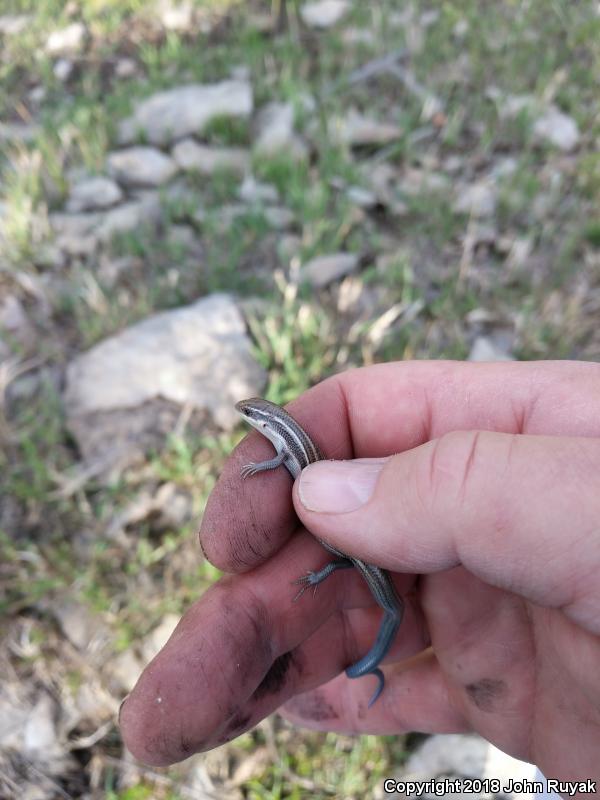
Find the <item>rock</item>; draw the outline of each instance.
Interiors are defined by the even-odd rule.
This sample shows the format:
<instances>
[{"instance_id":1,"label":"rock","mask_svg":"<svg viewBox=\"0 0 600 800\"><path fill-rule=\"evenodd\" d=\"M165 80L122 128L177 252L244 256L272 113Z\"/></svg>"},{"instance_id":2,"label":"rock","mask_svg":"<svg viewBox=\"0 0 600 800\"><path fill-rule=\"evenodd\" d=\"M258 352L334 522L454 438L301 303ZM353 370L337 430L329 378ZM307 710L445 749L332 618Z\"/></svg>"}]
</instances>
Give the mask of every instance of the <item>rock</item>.
<instances>
[{"instance_id":1,"label":"rock","mask_svg":"<svg viewBox=\"0 0 600 800\"><path fill-rule=\"evenodd\" d=\"M5 123L0 121L0 142L15 143L30 143L37 135L40 129L37 125L21 123Z\"/></svg>"},{"instance_id":2,"label":"rock","mask_svg":"<svg viewBox=\"0 0 600 800\"><path fill-rule=\"evenodd\" d=\"M45 100L47 95L47 91L45 87L40 85L34 87L29 91L28 96L31 103L35 105L39 105Z\"/></svg>"},{"instance_id":3,"label":"rock","mask_svg":"<svg viewBox=\"0 0 600 800\"><path fill-rule=\"evenodd\" d=\"M128 186L159 186L170 180L177 171L177 165L173 159L156 148L139 146L111 152L107 157L107 167L110 174L118 180Z\"/></svg>"},{"instance_id":4,"label":"rock","mask_svg":"<svg viewBox=\"0 0 600 800\"><path fill-rule=\"evenodd\" d=\"M512 241L508 256L507 263L510 268L517 269L521 269L526 266L533 250L533 242L531 237L517 237Z\"/></svg>"},{"instance_id":5,"label":"rock","mask_svg":"<svg viewBox=\"0 0 600 800\"><path fill-rule=\"evenodd\" d=\"M374 207L378 204L378 200L374 192L359 186L349 186L346 192L346 195L349 201L360 208L369 209Z\"/></svg>"},{"instance_id":6,"label":"rock","mask_svg":"<svg viewBox=\"0 0 600 800\"><path fill-rule=\"evenodd\" d=\"M400 780L438 781L441 789L443 778L461 781L467 778L500 780L501 785L507 785L509 778L515 781L526 780L534 780L536 770L534 766L507 756L479 736L472 734L446 734L431 736L411 755L399 774L395 776ZM462 797L467 795L462 791L443 793L430 789L421 795L426 800L436 797ZM488 798L492 795L484 790L469 794L473 798ZM516 797L523 797L523 793L504 793L499 796Z\"/></svg>"},{"instance_id":7,"label":"rock","mask_svg":"<svg viewBox=\"0 0 600 800\"><path fill-rule=\"evenodd\" d=\"M488 743L479 736L471 734L447 734L432 736L425 740L421 747L410 756L403 770L407 777L427 777L439 775L456 775L478 777L483 776L485 763L487 755Z\"/></svg>"},{"instance_id":8,"label":"rock","mask_svg":"<svg viewBox=\"0 0 600 800\"><path fill-rule=\"evenodd\" d=\"M208 418L220 428L230 430L238 422L233 403L242 397L259 394L266 381L265 371L254 360L244 322L236 305L227 294L214 294L185 307L157 314L107 339L73 360L67 367L64 400L68 424L86 461L98 460L109 465L129 463L149 446L157 446L163 442L165 434L172 430L183 406Z\"/></svg>"},{"instance_id":9,"label":"rock","mask_svg":"<svg viewBox=\"0 0 600 800\"><path fill-rule=\"evenodd\" d=\"M137 199L110 209L104 213L93 212L73 214L54 213L50 215L50 224L55 234L55 245L72 256L89 256L95 252L100 242L107 242L116 234L138 229L141 226L157 223L161 217L160 199L157 193L150 193Z\"/></svg>"},{"instance_id":10,"label":"rock","mask_svg":"<svg viewBox=\"0 0 600 800\"><path fill-rule=\"evenodd\" d=\"M307 262L301 267L299 278L301 282L307 281L315 288L322 288L335 281L353 272L358 267L360 260L358 254L342 252L323 256L319 256Z\"/></svg>"},{"instance_id":11,"label":"rock","mask_svg":"<svg viewBox=\"0 0 600 800\"><path fill-rule=\"evenodd\" d=\"M63 633L73 646L82 652L87 650L93 646L96 650L104 646L110 641L111 635L107 628L102 624L101 619L80 603L75 602L65 598L61 601L51 602L50 611L58 622Z\"/></svg>"},{"instance_id":12,"label":"rock","mask_svg":"<svg viewBox=\"0 0 600 800\"><path fill-rule=\"evenodd\" d=\"M118 206L105 213L102 218L102 222L98 227L96 232L100 241L106 241L112 238L115 234L135 230L141 226L156 224L162 218L160 200L157 194L151 194Z\"/></svg>"},{"instance_id":13,"label":"rock","mask_svg":"<svg viewBox=\"0 0 600 800\"><path fill-rule=\"evenodd\" d=\"M143 667L142 663L133 652L129 649L111 658L107 666L107 670L109 677L109 682L115 685L117 692L129 693L135 685L142 671Z\"/></svg>"},{"instance_id":14,"label":"rock","mask_svg":"<svg viewBox=\"0 0 600 800\"><path fill-rule=\"evenodd\" d=\"M341 143L350 146L381 145L398 140L402 135L402 131L397 125L381 122L360 113L352 108L344 118L339 118L330 123L330 131L332 138Z\"/></svg>"},{"instance_id":15,"label":"rock","mask_svg":"<svg viewBox=\"0 0 600 800\"><path fill-rule=\"evenodd\" d=\"M277 252L279 257L284 263L289 264L290 261L298 256L302 247L302 239L300 236L293 234L285 234L279 238L277 245Z\"/></svg>"},{"instance_id":16,"label":"rock","mask_svg":"<svg viewBox=\"0 0 600 800\"><path fill-rule=\"evenodd\" d=\"M112 180L104 176L93 176L79 181L72 186L66 206L67 213L75 213L105 209L115 205L122 200L123 194L119 186Z\"/></svg>"},{"instance_id":17,"label":"rock","mask_svg":"<svg viewBox=\"0 0 600 800\"><path fill-rule=\"evenodd\" d=\"M23 14L21 15L4 15L0 16L0 35L8 37L17 35L23 31L28 26L32 20L32 16Z\"/></svg>"},{"instance_id":18,"label":"rock","mask_svg":"<svg viewBox=\"0 0 600 800\"><path fill-rule=\"evenodd\" d=\"M450 182L447 176L442 173L434 172L425 169L407 168L398 187L402 194L411 197L415 197L425 194L436 194L448 191L450 187Z\"/></svg>"},{"instance_id":19,"label":"rock","mask_svg":"<svg viewBox=\"0 0 600 800\"><path fill-rule=\"evenodd\" d=\"M252 89L248 81L229 80L210 85L193 84L158 93L138 104L132 116L121 123L118 136L120 144L130 144L141 134L152 144L165 145L192 134L201 132L215 117L226 116L247 118L253 110Z\"/></svg>"},{"instance_id":20,"label":"rock","mask_svg":"<svg viewBox=\"0 0 600 800\"><path fill-rule=\"evenodd\" d=\"M295 159L307 158L308 152L305 142L294 132L294 109L290 103L271 102L263 107L257 116L254 148L257 153L264 156L272 156L282 152Z\"/></svg>"},{"instance_id":21,"label":"rock","mask_svg":"<svg viewBox=\"0 0 600 800\"><path fill-rule=\"evenodd\" d=\"M15 295L7 294L0 302L0 332L9 334L10 339L18 343L23 347L27 348L35 343L36 338L35 331L26 313L20 300Z\"/></svg>"},{"instance_id":22,"label":"rock","mask_svg":"<svg viewBox=\"0 0 600 800\"><path fill-rule=\"evenodd\" d=\"M137 71L137 64L134 59L127 57L123 57L118 59L115 65L115 76L120 79L125 79L133 77Z\"/></svg>"},{"instance_id":23,"label":"rock","mask_svg":"<svg viewBox=\"0 0 600 800\"><path fill-rule=\"evenodd\" d=\"M86 29L83 23L79 22L74 22L66 27L55 31L50 34L46 42L46 53L51 56L75 54L82 48L86 35Z\"/></svg>"},{"instance_id":24,"label":"rock","mask_svg":"<svg viewBox=\"0 0 600 800\"><path fill-rule=\"evenodd\" d=\"M400 183L398 173L391 164L383 162L376 165L366 172L365 178L370 184L371 188L377 199L381 204L386 206L393 213L399 215L403 215L407 213L408 209L399 190Z\"/></svg>"},{"instance_id":25,"label":"rock","mask_svg":"<svg viewBox=\"0 0 600 800\"><path fill-rule=\"evenodd\" d=\"M563 113L556 106L551 106L533 123L533 132L534 136L538 142L552 145L564 152L569 152L573 150L578 146L580 139L579 130L577 124L573 118Z\"/></svg>"},{"instance_id":26,"label":"rock","mask_svg":"<svg viewBox=\"0 0 600 800\"><path fill-rule=\"evenodd\" d=\"M518 162L516 158L510 156L506 156L497 160L493 165L489 173L490 179L494 181L500 179L513 175L518 170Z\"/></svg>"},{"instance_id":27,"label":"rock","mask_svg":"<svg viewBox=\"0 0 600 800\"><path fill-rule=\"evenodd\" d=\"M122 276L135 273L137 271L142 275L143 269L143 263L142 259L131 256L123 256L119 258L111 258L106 254L102 254L100 258L97 274L102 285L108 288L113 288L118 283Z\"/></svg>"},{"instance_id":28,"label":"rock","mask_svg":"<svg viewBox=\"0 0 600 800\"><path fill-rule=\"evenodd\" d=\"M247 175L238 190L238 195L241 200L247 203L276 203L279 198L278 192L275 186L257 181L252 175Z\"/></svg>"},{"instance_id":29,"label":"rock","mask_svg":"<svg viewBox=\"0 0 600 800\"><path fill-rule=\"evenodd\" d=\"M502 361L511 361L515 359L501 344L490 337L480 336L475 339L468 357L469 361L479 362Z\"/></svg>"},{"instance_id":30,"label":"rock","mask_svg":"<svg viewBox=\"0 0 600 800\"><path fill-rule=\"evenodd\" d=\"M42 756L46 759L51 751L56 751L58 735L55 721L57 714L55 703L48 694L42 693L36 704L30 711L23 732L23 743L24 751L35 758Z\"/></svg>"},{"instance_id":31,"label":"rock","mask_svg":"<svg viewBox=\"0 0 600 800\"><path fill-rule=\"evenodd\" d=\"M189 2L185 2L177 4L173 4L170 0L162 0L156 11L159 20L163 27L167 30L179 32L184 32L190 29L193 23L194 15L194 6Z\"/></svg>"},{"instance_id":32,"label":"rock","mask_svg":"<svg viewBox=\"0 0 600 800\"><path fill-rule=\"evenodd\" d=\"M143 660L147 663L151 661L165 645L175 629L179 621L180 617L172 613L168 613L163 618L160 624L147 635L142 642L141 649Z\"/></svg>"},{"instance_id":33,"label":"rock","mask_svg":"<svg viewBox=\"0 0 600 800\"><path fill-rule=\"evenodd\" d=\"M65 82L68 81L72 74L74 69L74 64L72 60L64 58L60 58L55 64L53 68L53 73L56 79L61 82Z\"/></svg>"},{"instance_id":34,"label":"rock","mask_svg":"<svg viewBox=\"0 0 600 800\"><path fill-rule=\"evenodd\" d=\"M177 224L170 224L167 233L167 241L169 245L175 252L179 251L183 255L192 257L197 259L201 259L205 253L203 244L198 238L193 228L189 225Z\"/></svg>"},{"instance_id":35,"label":"rock","mask_svg":"<svg viewBox=\"0 0 600 800\"><path fill-rule=\"evenodd\" d=\"M486 181L482 181L474 184L464 186L458 189L456 199L454 203L453 208L456 213L461 213L468 214L476 218L487 218L494 215L496 208L496 193L492 184Z\"/></svg>"},{"instance_id":36,"label":"rock","mask_svg":"<svg viewBox=\"0 0 600 800\"><path fill-rule=\"evenodd\" d=\"M300 15L304 23L309 27L320 29L327 29L338 23L348 10L350 4L345 0L317 0L314 2L304 3L300 8Z\"/></svg>"},{"instance_id":37,"label":"rock","mask_svg":"<svg viewBox=\"0 0 600 800\"><path fill-rule=\"evenodd\" d=\"M271 228L278 230L283 230L290 227L294 223L295 219L294 213L289 209L282 207L266 207L261 210L267 222Z\"/></svg>"},{"instance_id":38,"label":"rock","mask_svg":"<svg viewBox=\"0 0 600 800\"><path fill-rule=\"evenodd\" d=\"M195 140L188 138L177 143L172 151L172 155L179 168L185 171L196 171L206 175L211 175L220 170L227 170L242 174L249 172L251 160L249 151L239 148L218 148L199 144Z\"/></svg>"},{"instance_id":39,"label":"rock","mask_svg":"<svg viewBox=\"0 0 600 800\"><path fill-rule=\"evenodd\" d=\"M101 218L98 213L76 214L53 213L49 216L50 225L55 235L55 246L61 251L75 257L87 257L94 253L98 245L98 239L94 231Z\"/></svg>"}]
</instances>

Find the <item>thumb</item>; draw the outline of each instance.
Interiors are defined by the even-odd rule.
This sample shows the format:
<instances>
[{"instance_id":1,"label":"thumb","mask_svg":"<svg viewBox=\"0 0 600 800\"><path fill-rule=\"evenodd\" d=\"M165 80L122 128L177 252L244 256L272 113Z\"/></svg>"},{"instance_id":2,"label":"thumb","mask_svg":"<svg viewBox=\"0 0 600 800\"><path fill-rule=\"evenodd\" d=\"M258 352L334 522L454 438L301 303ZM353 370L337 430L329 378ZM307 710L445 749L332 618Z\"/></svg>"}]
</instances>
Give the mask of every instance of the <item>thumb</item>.
<instances>
[{"instance_id":1,"label":"thumb","mask_svg":"<svg viewBox=\"0 0 600 800\"><path fill-rule=\"evenodd\" d=\"M543 437L477 431L453 432L414 449L385 459L360 459L352 461L323 461L307 466L294 486L294 502L299 517L312 533L345 552L396 572L430 573L461 565L488 583L519 594L540 605L563 608L578 623L600 633L600 602L597 579L600 564L600 493L597 479L600 474L600 441L592 438Z\"/></svg>"}]
</instances>

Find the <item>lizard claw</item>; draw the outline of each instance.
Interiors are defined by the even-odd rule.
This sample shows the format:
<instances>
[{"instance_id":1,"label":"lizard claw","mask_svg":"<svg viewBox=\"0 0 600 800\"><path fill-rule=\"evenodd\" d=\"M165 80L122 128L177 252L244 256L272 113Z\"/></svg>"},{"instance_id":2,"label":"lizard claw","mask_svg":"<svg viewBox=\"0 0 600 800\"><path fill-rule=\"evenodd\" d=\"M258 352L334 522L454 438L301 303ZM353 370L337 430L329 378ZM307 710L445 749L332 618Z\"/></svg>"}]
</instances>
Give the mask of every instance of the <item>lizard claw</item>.
<instances>
[{"instance_id":1,"label":"lizard claw","mask_svg":"<svg viewBox=\"0 0 600 800\"><path fill-rule=\"evenodd\" d=\"M310 586L313 586L313 597L315 596L318 582L314 580L315 573L310 570L307 574L293 581L292 583L297 585L300 584L301 588L298 593L294 597L292 602L296 602L304 593Z\"/></svg>"}]
</instances>

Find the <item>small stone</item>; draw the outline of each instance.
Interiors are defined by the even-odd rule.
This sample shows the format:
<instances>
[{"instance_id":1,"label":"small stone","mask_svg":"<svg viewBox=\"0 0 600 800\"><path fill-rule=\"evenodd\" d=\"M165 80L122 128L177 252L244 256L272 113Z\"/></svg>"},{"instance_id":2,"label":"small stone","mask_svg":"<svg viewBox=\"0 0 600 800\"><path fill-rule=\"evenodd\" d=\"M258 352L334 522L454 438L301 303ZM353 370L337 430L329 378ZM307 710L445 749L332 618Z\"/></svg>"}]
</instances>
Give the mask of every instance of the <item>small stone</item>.
<instances>
[{"instance_id":1,"label":"small stone","mask_svg":"<svg viewBox=\"0 0 600 800\"><path fill-rule=\"evenodd\" d=\"M54 64L53 73L55 78L61 82L65 82L69 79L73 72L74 64L70 59L62 58Z\"/></svg>"},{"instance_id":2,"label":"small stone","mask_svg":"<svg viewBox=\"0 0 600 800\"><path fill-rule=\"evenodd\" d=\"M248 203L276 203L279 198L278 192L275 186L257 181L252 175L247 175L245 178L238 191L238 195L241 200Z\"/></svg>"},{"instance_id":3,"label":"small stone","mask_svg":"<svg viewBox=\"0 0 600 800\"><path fill-rule=\"evenodd\" d=\"M0 121L0 142L19 143L29 143L35 138L39 131L39 127L35 125L15 122L16 123L5 123Z\"/></svg>"},{"instance_id":4,"label":"small stone","mask_svg":"<svg viewBox=\"0 0 600 800\"><path fill-rule=\"evenodd\" d=\"M75 22L64 28L53 32L49 36L46 42L46 52L50 55L67 55L77 53L83 45L86 34L86 29L82 22Z\"/></svg>"},{"instance_id":5,"label":"small stone","mask_svg":"<svg viewBox=\"0 0 600 800\"><path fill-rule=\"evenodd\" d=\"M55 703L48 694L43 693L36 704L30 711L23 733L23 747L26 754L35 757L43 753L47 756L49 751L56 751L58 739L58 734L55 721L57 717Z\"/></svg>"},{"instance_id":6,"label":"small stone","mask_svg":"<svg viewBox=\"0 0 600 800\"><path fill-rule=\"evenodd\" d=\"M163 618L160 624L149 633L144 639L141 646L141 650L144 661L147 663L151 661L165 645L175 629L180 619L176 614L168 613Z\"/></svg>"},{"instance_id":7,"label":"small stone","mask_svg":"<svg viewBox=\"0 0 600 800\"><path fill-rule=\"evenodd\" d=\"M220 148L201 145L189 137L176 144L172 151L172 155L180 169L187 171L196 171L206 175L211 175L220 170L229 170L237 173L244 174L249 170L251 161L249 152L241 148Z\"/></svg>"},{"instance_id":8,"label":"small stone","mask_svg":"<svg viewBox=\"0 0 600 800\"><path fill-rule=\"evenodd\" d=\"M79 181L72 186L66 206L67 212L74 213L104 209L111 207L122 200L123 194L119 186L112 180L104 176L94 176Z\"/></svg>"},{"instance_id":9,"label":"small stone","mask_svg":"<svg viewBox=\"0 0 600 800\"><path fill-rule=\"evenodd\" d=\"M201 258L204 254L204 249L202 244L196 235L194 229L188 225L170 225L168 230L167 237L168 244L174 249L180 251L186 255L197 258Z\"/></svg>"},{"instance_id":10,"label":"small stone","mask_svg":"<svg viewBox=\"0 0 600 800\"><path fill-rule=\"evenodd\" d=\"M116 234L138 229L142 226L157 224L162 215L159 195L149 195L121 205L109 210L103 215L101 224L97 228L95 232L100 241L108 241Z\"/></svg>"},{"instance_id":11,"label":"small stone","mask_svg":"<svg viewBox=\"0 0 600 800\"><path fill-rule=\"evenodd\" d=\"M280 231L290 227L294 223L295 219L294 213L289 209L282 207L266 207L262 210L266 220L270 227Z\"/></svg>"},{"instance_id":12,"label":"small stone","mask_svg":"<svg viewBox=\"0 0 600 800\"><path fill-rule=\"evenodd\" d=\"M51 612L58 622L63 633L73 646L82 651L87 650L94 641L106 643L110 637L108 632L98 617L92 613L83 604L65 600L61 602L53 602L51 606Z\"/></svg>"},{"instance_id":13,"label":"small stone","mask_svg":"<svg viewBox=\"0 0 600 800\"><path fill-rule=\"evenodd\" d=\"M360 259L357 254L340 252L338 253L321 256L312 259L301 267L299 276L300 282L307 281L315 288L322 288L339 279L355 271L360 263Z\"/></svg>"},{"instance_id":14,"label":"small stone","mask_svg":"<svg viewBox=\"0 0 600 800\"><path fill-rule=\"evenodd\" d=\"M469 185L464 186L459 191L453 207L455 212L467 214L477 218L487 218L494 215L496 208L496 193L493 186L489 183L483 181Z\"/></svg>"},{"instance_id":15,"label":"small stone","mask_svg":"<svg viewBox=\"0 0 600 800\"><path fill-rule=\"evenodd\" d=\"M125 79L133 77L137 71L137 64L133 58L124 57L117 60L115 67L115 76L121 79Z\"/></svg>"},{"instance_id":16,"label":"small stone","mask_svg":"<svg viewBox=\"0 0 600 800\"><path fill-rule=\"evenodd\" d=\"M109 153L107 157L107 169L116 179L129 186L159 186L170 180L177 171L177 165L172 158L155 148L139 146Z\"/></svg>"},{"instance_id":17,"label":"small stone","mask_svg":"<svg viewBox=\"0 0 600 800\"><path fill-rule=\"evenodd\" d=\"M207 125L216 117L225 116L237 118L247 118L253 110L252 86L246 81L229 80L207 85L196 84L180 87L155 94L138 104L132 116L121 123L118 136L119 144L130 144L141 134L152 144L165 145L189 135L202 132Z\"/></svg>"},{"instance_id":18,"label":"small stone","mask_svg":"<svg viewBox=\"0 0 600 800\"><path fill-rule=\"evenodd\" d=\"M507 156L497 160L492 167L489 173L490 178L493 180L501 179L512 175L518 170L518 161L513 157Z\"/></svg>"},{"instance_id":19,"label":"small stone","mask_svg":"<svg viewBox=\"0 0 600 800\"><path fill-rule=\"evenodd\" d=\"M346 13L349 7L347 0L316 0L316 1L303 4L300 8L300 15L304 23L309 27L320 29L326 29L332 27L341 20Z\"/></svg>"},{"instance_id":20,"label":"small stone","mask_svg":"<svg viewBox=\"0 0 600 800\"><path fill-rule=\"evenodd\" d=\"M143 667L142 663L130 649L129 649L111 658L107 665L107 670L109 674L109 679L116 684L118 691L129 693L135 685L142 671Z\"/></svg>"},{"instance_id":21,"label":"small stone","mask_svg":"<svg viewBox=\"0 0 600 800\"><path fill-rule=\"evenodd\" d=\"M506 361L511 361L515 358L490 337L480 336L475 339L468 357L468 361L479 362Z\"/></svg>"},{"instance_id":22,"label":"small stone","mask_svg":"<svg viewBox=\"0 0 600 800\"><path fill-rule=\"evenodd\" d=\"M167 0L162 0L157 10L159 19L164 28L169 31L184 32L190 29L193 23L194 15L194 7L190 2L186 2L175 4Z\"/></svg>"},{"instance_id":23,"label":"small stone","mask_svg":"<svg viewBox=\"0 0 600 800\"><path fill-rule=\"evenodd\" d=\"M288 263L301 252L302 244L302 239L298 235L292 234L285 234L279 238L277 246L277 251L280 258L284 263Z\"/></svg>"},{"instance_id":24,"label":"small stone","mask_svg":"<svg viewBox=\"0 0 600 800\"><path fill-rule=\"evenodd\" d=\"M352 186L347 189L346 195L349 201L360 208L369 209L374 207L378 204L378 200L375 194L369 190L359 186Z\"/></svg>"},{"instance_id":25,"label":"small stone","mask_svg":"<svg viewBox=\"0 0 600 800\"><path fill-rule=\"evenodd\" d=\"M398 140L402 135L402 130L396 125L379 121L360 113L352 108L345 117L333 121L330 127L332 137L339 142L351 146L380 145L389 143Z\"/></svg>"},{"instance_id":26,"label":"small stone","mask_svg":"<svg viewBox=\"0 0 600 800\"><path fill-rule=\"evenodd\" d=\"M28 96L32 104L36 105L40 105L45 99L47 95L47 91L45 87L40 85L34 87L29 91Z\"/></svg>"},{"instance_id":27,"label":"small stone","mask_svg":"<svg viewBox=\"0 0 600 800\"><path fill-rule=\"evenodd\" d=\"M573 118L565 114L554 106L550 106L534 123L533 128L534 135L538 142L551 144L564 152L569 152L573 150L578 146L580 139L579 130L577 124Z\"/></svg>"},{"instance_id":28,"label":"small stone","mask_svg":"<svg viewBox=\"0 0 600 800\"><path fill-rule=\"evenodd\" d=\"M306 145L294 131L294 110L291 103L284 103L272 102L263 107L257 116L256 125L257 132L255 137L254 148L257 153L268 156L283 152L295 159L304 159L308 153Z\"/></svg>"},{"instance_id":29,"label":"small stone","mask_svg":"<svg viewBox=\"0 0 600 800\"><path fill-rule=\"evenodd\" d=\"M0 302L0 332L3 331L9 334L11 338L15 340L24 347L32 344L35 340L35 332L22 304L17 296L8 294Z\"/></svg>"},{"instance_id":30,"label":"small stone","mask_svg":"<svg viewBox=\"0 0 600 800\"><path fill-rule=\"evenodd\" d=\"M446 734L431 736L410 756L403 770L407 779L421 778L425 779L439 775L467 775L471 777L482 777L484 773L488 744L485 740L474 734Z\"/></svg>"},{"instance_id":31,"label":"small stone","mask_svg":"<svg viewBox=\"0 0 600 800\"><path fill-rule=\"evenodd\" d=\"M17 35L23 31L30 23L33 18L29 15L4 15L0 17L0 34L8 37Z\"/></svg>"},{"instance_id":32,"label":"small stone","mask_svg":"<svg viewBox=\"0 0 600 800\"><path fill-rule=\"evenodd\" d=\"M526 266L533 250L533 242L531 238L527 237L517 237L513 241L508 254L507 262L509 267L516 269L520 269Z\"/></svg>"}]
</instances>

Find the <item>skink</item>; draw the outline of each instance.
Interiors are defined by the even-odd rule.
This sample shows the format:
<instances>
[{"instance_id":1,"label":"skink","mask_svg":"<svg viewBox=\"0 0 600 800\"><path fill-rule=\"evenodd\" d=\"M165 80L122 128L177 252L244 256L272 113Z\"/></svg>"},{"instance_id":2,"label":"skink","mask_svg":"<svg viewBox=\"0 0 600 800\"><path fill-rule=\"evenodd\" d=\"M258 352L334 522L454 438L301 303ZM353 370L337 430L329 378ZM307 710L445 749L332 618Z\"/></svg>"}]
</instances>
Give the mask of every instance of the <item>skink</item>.
<instances>
[{"instance_id":1,"label":"skink","mask_svg":"<svg viewBox=\"0 0 600 800\"><path fill-rule=\"evenodd\" d=\"M379 665L389 650L402 619L404 605L397 594L389 573L385 570L348 555L319 539L320 543L337 558L316 572L311 572L295 581L303 586L296 599L310 586L315 587L336 570L355 567L363 575L377 604L383 609L384 615L376 640L367 654L357 662L346 669L346 675L352 679L373 673L378 679L378 687L369 702L369 708L379 698L384 686L384 677ZM324 456L306 431L281 407L261 398L251 398L237 403L236 408L246 421L272 443L277 454L269 460L245 465L240 473L245 478L263 471L271 470L283 465L295 479L308 464L322 460Z\"/></svg>"}]
</instances>

